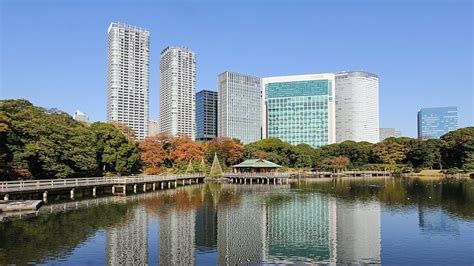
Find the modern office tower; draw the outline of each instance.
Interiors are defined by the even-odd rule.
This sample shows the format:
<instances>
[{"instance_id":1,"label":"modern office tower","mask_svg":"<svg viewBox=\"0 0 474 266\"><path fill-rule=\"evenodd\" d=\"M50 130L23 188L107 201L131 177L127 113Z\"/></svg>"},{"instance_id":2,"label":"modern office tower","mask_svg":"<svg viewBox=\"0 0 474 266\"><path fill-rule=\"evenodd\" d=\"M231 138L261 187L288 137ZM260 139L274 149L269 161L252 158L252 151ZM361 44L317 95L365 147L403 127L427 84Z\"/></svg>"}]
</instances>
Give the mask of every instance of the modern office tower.
<instances>
[{"instance_id":1,"label":"modern office tower","mask_svg":"<svg viewBox=\"0 0 474 266\"><path fill-rule=\"evenodd\" d=\"M218 136L236 138L245 144L261 140L261 78L238 73L225 71L218 76Z\"/></svg>"},{"instance_id":2,"label":"modern office tower","mask_svg":"<svg viewBox=\"0 0 474 266\"><path fill-rule=\"evenodd\" d=\"M111 23L108 29L108 77L107 100L107 120L110 122L118 122L127 126L133 130L137 139L142 139L148 136L149 94L149 33L146 29L120 23Z\"/></svg>"},{"instance_id":3,"label":"modern office tower","mask_svg":"<svg viewBox=\"0 0 474 266\"><path fill-rule=\"evenodd\" d=\"M194 209L186 210L172 209L164 215L160 216L159 227L159 242L158 249L159 265L195 265L195 249L194 245L195 241L195 222L196 214Z\"/></svg>"},{"instance_id":4,"label":"modern office tower","mask_svg":"<svg viewBox=\"0 0 474 266\"><path fill-rule=\"evenodd\" d=\"M378 76L371 73L360 71L344 72L336 73L335 80L336 116L336 141L339 143L347 140L358 141L365 141L373 143L379 142L379 108L378 91L379 87Z\"/></svg>"},{"instance_id":5,"label":"modern office tower","mask_svg":"<svg viewBox=\"0 0 474 266\"><path fill-rule=\"evenodd\" d=\"M148 125L148 136L155 136L159 134L160 133L159 122L154 120L149 120Z\"/></svg>"},{"instance_id":6,"label":"modern office tower","mask_svg":"<svg viewBox=\"0 0 474 266\"><path fill-rule=\"evenodd\" d=\"M79 110L76 110L73 116L74 120L89 124L89 119L87 115Z\"/></svg>"},{"instance_id":7,"label":"modern office tower","mask_svg":"<svg viewBox=\"0 0 474 266\"><path fill-rule=\"evenodd\" d=\"M160 131L167 132L173 135L186 135L194 140L195 138L195 97L196 75L196 60L195 53L188 48L178 47L167 47L161 52L160 67Z\"/></svg>"},{"instance_id":8,"label":"modern office tower","mask_svg":"<svg viewBox=\"0 0 474 266\"><path fill-rule=\"evenodd\" d=\"M386 139L391 137L395 137L397 138L402 136L402 135L401 131L399 131L394 128L380 128L379 131L379 141L382 141Z\"/></svg>"},{"instance_id":9,"label":"modern office tower","mask_svg":"<svg viewBox=\"0 0 474 266\"><path fill-rule=\"evenodd\" d=\"M318 147L330 144L335 143L336 139L335 124L335 101L334 96L335 78L335 74L311 74L307 75L303 75L272 77L262 79L263 98L263 105L262 134L263 138L277 138L295 145L301 143L305 143L314 147Z\"/></svg>"},{"instance_id":10,"label":"modern office tower","mask_svg":"<svg viewBox=\"0 0 474 266\"><path fill-rule=\"evenodd\" d=\"M148 265L148 217L147 210L142 207L137 206L132 212L129 218L121 226L110 228L105 230L106 246L106 261L107 265Z\"/></svg>"},{"instance_id":11,"label":"modern office tower","mask_svg":"<svg viewBox=\"0 0 474 266\"><path fill-rule=\"evenodd\" d=\"M434 108L423 108L418 111L418 139L424 139L439 138L450 131L454 130L458 128L458 111L457 107L436 107Z\"/></svg>"},{"instance_id":12,"label":"modern office tower","mask_svg":"<svg viewBox=\"0 0 474 266\"><path fill-rule=\"evenodd\" d=\"M196 140L203 141L207 141L212 139L217 136L217 92L208 90L202 90L196 94Z\"/></svg>"},{"instance_id":13,"label":"modern office tower","mask_svg":"<svg viewBox=\"0 0 474 266\"><path fill-rule=\"evenodd\" d=\"M376 201L360 202L353 202L341 199L337 199L337 253L337 262L344 264L381 264L381 209L380 202Z\"/></svg>"}]
</instances>

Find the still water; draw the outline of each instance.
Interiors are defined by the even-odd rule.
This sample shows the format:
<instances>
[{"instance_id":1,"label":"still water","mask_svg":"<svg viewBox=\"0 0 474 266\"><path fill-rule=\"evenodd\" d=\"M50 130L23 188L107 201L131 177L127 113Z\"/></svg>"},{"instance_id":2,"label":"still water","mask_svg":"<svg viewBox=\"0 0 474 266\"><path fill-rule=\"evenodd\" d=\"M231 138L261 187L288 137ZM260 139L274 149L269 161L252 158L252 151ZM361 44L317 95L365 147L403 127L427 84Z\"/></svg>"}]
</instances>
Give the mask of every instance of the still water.
<instances>
[{"instance_id":1,"label":"still water","mask_svg":"<svg viewBox=\"0 0 474 266\"><path fill-rule=\"evenodd\" d=\"M257 185L205 184L126 197L113 197L47 205L43 207L37 216L11 220L0 224L0 264L24 264L29 263L82 265L87 264L135 264L190 265L194 264L211 265L225 265L267 263L331 263L464 264L473 265L474 259L474 182L468 180L436 181L424 181L417 179L388 178L384 179L366 179L322 180L284 185Z\"/></svg>"}]
</instances>

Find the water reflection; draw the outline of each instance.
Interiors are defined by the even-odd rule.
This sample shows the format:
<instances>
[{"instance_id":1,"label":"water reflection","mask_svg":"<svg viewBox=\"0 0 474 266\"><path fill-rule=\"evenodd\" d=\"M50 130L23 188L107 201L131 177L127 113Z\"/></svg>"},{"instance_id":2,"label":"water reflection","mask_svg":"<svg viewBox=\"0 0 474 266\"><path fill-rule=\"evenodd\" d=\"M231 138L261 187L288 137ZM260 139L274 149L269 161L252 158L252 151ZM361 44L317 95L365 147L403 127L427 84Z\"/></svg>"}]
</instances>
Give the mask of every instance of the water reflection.
<instances>
[{"instance_id":1,"label":"water reflection","mask_svg":"<svg viewBox=\"0 0 474 266\"><path fill-rule=\"evenodd\" d=\"M387 244L399 235L420 245L420 236L441 237L424 251L427 258L437 254L429 254L431 248L443 246L443 239L451 241L457 250L469 249L469 235L474 236L473 185L471 181L428 181L397 179L382 179L352 180L346 179L295 184L288 186L209 184L144 194L133 197L116 198L111 202L106 200L100 205L76 204L76 209L64 206L64 212L52 212L57 209L61 211L61 205L48 207L52 213L41 212L39 216L0 224L0 264L14 263L19 264L64 261L83 263L80 246L104 245L102 249L94 247L95 263L143 265L157 263L164 265L194 265L204 256L213 264L232 265L247 263L254 264L263 262L276 263L306 262L341 263L372 263L393 262L389 256L383 256L382 237ZM390 227L391 219L385 227L385 238L382 232L382 214L384 210L392 215L398 213L408 218L414 215L419 235L414 234L413 228ZM403 261L404 254L411 252L396 246L389 246L390 253L397 254L397 260ZM461 225L461 220L471 225L467 229ZM423 260L422 254L416 254L418 260ZM469 262L473 257L460 261ZM120 204L115 199L124 200Z\"/></svg>"},{"instance_id":2,"label":"water reflection","mask_svg":"<svg viewBox=\"0 0 474 266\"><path fill-rule=\"evenodd\" d=\"M142 207L138 206L130 213L126 223L111 228L106 230L106 260L108 265L117 265L121 264L132 265L144 265L148 263L148 225L148 216L146 210Z\"/></svg>"}]
</instances>

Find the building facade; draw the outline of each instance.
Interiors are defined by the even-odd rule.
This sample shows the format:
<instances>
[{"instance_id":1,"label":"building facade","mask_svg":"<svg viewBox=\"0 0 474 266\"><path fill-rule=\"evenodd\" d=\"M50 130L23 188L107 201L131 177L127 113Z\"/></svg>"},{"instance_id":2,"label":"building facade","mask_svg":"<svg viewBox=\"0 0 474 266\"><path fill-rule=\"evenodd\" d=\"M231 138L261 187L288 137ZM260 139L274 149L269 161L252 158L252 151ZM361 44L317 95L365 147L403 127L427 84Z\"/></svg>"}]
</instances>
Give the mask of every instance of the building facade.
<instances>
[{"instance_id":1,"label":"building facade","mask_svg":"<svg viewBox=\"0 0 474 266\"><path fill-rule=\"evenodd\" d=\"M84 113L79 110L76 110L73 116L74 120L88 124L90 123L88 116Z\"/></svg>"},{"instance_id":2,"label":"building facade","mask_svg":"<svg viewBox=\"0 0 474 266\"><path fill-rule=\"evenodd\" d=\"M371 73L360 71L353 71L349 72L344 72L336 73L335 80L336 116L336 141L339 143L347 140L358 141L365 141L375 143L379 141L379 84L378 76Z\"/></svg>"},{"instance_id":3,"label":"building facade","mask_svg":"<svg viewBox=\"0 0 474 266\"><path fill-rule=\"evenodd\" d=\"M426 139L439 138L450 131L454 130L458 128L458 111L457 107L437 107L433 108L423 108L419 110L417 115L418 119L418 139Z\"/></svg>"},{"instance_id":4,"label":"building facade","mask_svg":"<svg viewBox=\"0 0 474 266\"><path fill-rule=\"evenodd\" d=\"M203 141L207 141L212 139L217 136L217 91L203 90L196 94L196 140Z\"/></svg>"},{"instance_id":5,"label":"building facade","mask_svg":"<svg viewBox=\"0 0 474 266\"><path fill-rule=\"evenodd\" d=\"M285 76L264 78L262 80L263 98L262 96L263 105L262 134L263 138L277 138L290 143L294 145L304 143L311 145L313 147L320 147L329 144L335 143L336 139L335 122L335 74L310 74L308 75Z\"/></svg>"},{"instance_id":6,"label":"building facade","mask_svg":"<svg viewBox=\"0 0 474 266\"><path fill-rule=\"evenodd\" d=\"M137 139L142 139L148 136L149 96L149 41L150 33L145 29L120 23L111 23L108 29L108 76L107 99L107 118L108 122L117 122L126 125L134 131Z\"/></svg>"},{"instance_id":7,"label":"building facade","mask_svg":"<svg viewBox=\"0 0 474 266\"><path fill-rule=\"evenodd\" d=\"M148 136L155 136L159 134L160 133L159 122L154 120L149 120L148 127L149 127L148 132L149 133Z\"/></svg>"},{"instance_id":8,"label":"building facade","mask_svg":"<svg viewBox=\"0 0 474 266\"><path fill-rule=\"evenodd\" d=\"M379 131L379 141L382 141L388 138L392 137L399 138L397 137L402 137L402 133L394 128L380 128Z\"/></svg>"},{"instance_id":9,"label":"building facade","mask_svg":"<svg viewBox=\"0 0 474 266\"><path fill-rule=\"evenodd\" d=\"M261 78L238 73L226 71L218 76L218 136L223 136L233 138L237 138L245 144L257 141L261 139Z\"/></svg>"},{"instance_id":10,"label":"building facade","mask_svg":"<svg viewBox=\"0 0 474 266\"><path fill-rule=\"evenodd\" d=\"M195 141L195 98L196 76L196 57L194 52L187 48L179 47L167 47L161 52L160 67L160 130L174 135L186 135Z\"/></svg>"}]
</instances>

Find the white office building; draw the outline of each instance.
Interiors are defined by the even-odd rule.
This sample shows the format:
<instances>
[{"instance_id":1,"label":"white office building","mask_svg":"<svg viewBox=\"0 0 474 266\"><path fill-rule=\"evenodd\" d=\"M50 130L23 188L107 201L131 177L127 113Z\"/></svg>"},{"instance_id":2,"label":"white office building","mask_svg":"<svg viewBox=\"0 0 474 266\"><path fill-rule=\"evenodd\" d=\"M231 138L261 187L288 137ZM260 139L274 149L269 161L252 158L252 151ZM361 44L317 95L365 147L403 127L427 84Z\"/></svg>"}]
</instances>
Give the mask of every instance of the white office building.
<instances>
[{"instance_id":1,"label":"white office building","mask_svg":"<svg viewBox=\"0 0 474 266\"><path fill-rule=\"evenodd\" d=\"M261 78L238 73L225 71L218 76L218 136L236 138L245 144L261 140Z\"/></svg>"},{"instance_id":2,"label":"white office building","mask_svg":"<svg viewBox=\"0 0 474 266\"><path fill-rule=\"evenodd\" d=\"M263 100L262 109L262 122L263 126L262 133L263 138L277 138L295 145L302 143L308 144L315 148L330 144L335 143L336 139L335 126L335 100L334 95L335 75L331 73L324 74L314 74L287 76L270 77L262 79Z\"/></svg>"},{"instance_id":3,"label":"white office building","mask_svg":"<svg viewBox=\"0 0 474 266\"><path fill-rule=\"evenodd\" d=\"M90 123L89 118L86 114L79 110L76 110L74 113L73 118L74 120L88 124Z\"/></svg>"},{"instance_id":4,"label":"white office building","mask_svg":"<svg viewBox=\"0 0 474 266\"><path fill-rule=\"evenodd\" d=\"M186 135L194 140L196 128L195 123L195 98L196 76L196 60L195 53L188 48L178 47L167 47L161 52L160 67L160 130L174 135Z\"/></svg>"},{"instance_id":5,"label":"white office building","mask_svg":"<svg viewBox=\"0 0 474 266\"><path fill-rule=\"evenodd\" d=\"M376 144L379 140L379 100L378 93L379 85L378 76L371 73L359 71L352 71L350 72L343 72L337 73L335 78L336 82L335 90L336 100L336 139L338 143L348 140L357 141L367 141Z\"/></svg>"},{"instance_id":6,"label":"white office building","mask_svg":"<svg viewBox=\"0 0 474 266\"><path fill-rule=\"evenodd\" d=\"M142 139L148 136L149 94L149 41L150 33L145 29L120 23L111 23L108 29L108 76L107 99L107 120L110 122L118 122L127 126L133 130L137 139Z\"/></svg>"}]
</instances>

